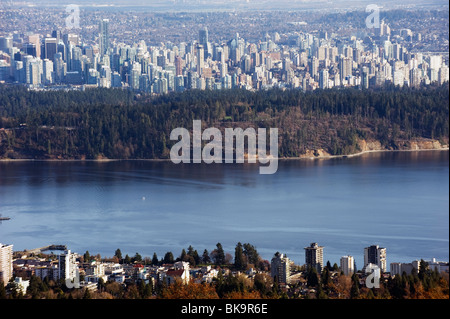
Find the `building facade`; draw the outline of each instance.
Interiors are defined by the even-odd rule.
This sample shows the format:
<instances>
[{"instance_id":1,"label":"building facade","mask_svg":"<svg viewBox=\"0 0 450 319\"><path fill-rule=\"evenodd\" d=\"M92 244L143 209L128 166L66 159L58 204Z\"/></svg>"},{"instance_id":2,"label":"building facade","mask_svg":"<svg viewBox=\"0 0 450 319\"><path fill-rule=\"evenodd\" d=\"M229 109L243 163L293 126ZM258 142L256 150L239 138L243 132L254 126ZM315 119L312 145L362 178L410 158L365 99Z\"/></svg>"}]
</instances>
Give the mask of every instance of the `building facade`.
<instances>
[{"instance_id":1,"label":"building facade","mask_svg":"<svg viewBox=\"0 0 450 319\"><path fill-rule=\"evenodd\" d=\"M4 245L0 243L0 281L6 286L9 281L12 277L13 273L13 265L12 261L13 251L13 245Z\"/></svg>"},{"instance_id":2,"label":"building facade","mask_svg":"<svg viewBox=\"0 0 450 319\"><path fill-rule=\"evenodd\" d=\"M311 243L309 247L305 247L305 262L307 266L307 267L311 267L314 268L320 273L322 272L324 263L323 262L323 246L320 246L316 243Z\"/></svg>"},{"instance_id":3,"label":"building facade","mask_svg":"<svg viewBox=\"0 0 450 319\"><path fill-rule=\"evenodd\" d=\"M59 279L68 279L73 280L77 275L78 268L76 260L76 254L72 254L70 250L66 250L64 253L58 256Z\"/></svg>"},{"instance_id":4,"label":"building facade","mask_svg":"<svg viewBox=\"0 0 450 319\"><path fill-rule=\"evenodd\" d=\"M342 256L340 260L340 268L343 273L347 276L351 276L354 272L354 258L351 256Z\"/></svg>"},{"instance_id":5,"label":"building facade","mask_svg":"<svg viewBox=\"0 0 450 319\"><path fill-rule=\"evenodd\" d=\"M416 260L410 263L391 263L390 266L390 274L391 276L402 275L404 271L407 275L414 274L418 274L418 273L420 266L420 261Z\"/></svg>"},{"instance_id":6,"label":"building facade","mask_svg":"<svg viewBox=\"0 0 450 319\"><path fill-rule=\"evenodd\" d=\"M369 263L377 265L382 271L382 272L386 272L387 270L386 257L386 248L381 248L377 245L373 245L364 249L364 267L366 267Z\"/></svg>"},{"instance_id":7,"label":"building facade","mask_svg":"<svg viewBox=\"0 0 450 319\"><path fill-rule=\"evenodd\" d=\"M271 276L275 281L276 279L279 284L289 284L290 270L291 262L288 257L284 255L277 252L274 256L271 261Z\"/></svg>"}]
</instances>

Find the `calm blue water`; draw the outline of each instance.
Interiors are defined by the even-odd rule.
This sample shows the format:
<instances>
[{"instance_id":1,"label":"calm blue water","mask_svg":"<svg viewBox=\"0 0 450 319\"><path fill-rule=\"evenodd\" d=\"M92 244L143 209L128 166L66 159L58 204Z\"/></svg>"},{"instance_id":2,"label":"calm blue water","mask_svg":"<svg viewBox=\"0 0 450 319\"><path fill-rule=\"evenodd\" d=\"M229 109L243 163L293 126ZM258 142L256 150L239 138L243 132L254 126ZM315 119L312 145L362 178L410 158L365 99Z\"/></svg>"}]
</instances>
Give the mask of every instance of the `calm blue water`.
<instances>
[{"instance_id":1,"label":"calm blue water","mask_svg":"<svg viewBox=\"0 0 450 319\"><path fill-rule=\"evenodd\" d=\"M175 165L169 162L131 161L101 163L91 162L0 162L0 213L12 219L0 224L0 242L14 245L15 250L29 249L52 244L65 244L74 252L113 256L116 249L120 247L122 254L152 256L155 251L160 259L169 250L177 256L191 244L201 255L204 249L213 250L217 242L221 242L227 252L234 255L234 247L238 241L255 245L262 256L268 260L278 251L285 253L297 263L304 264L304 248L312 241L324 246L324 260L338 263L341 256L349 254L355 257L358 269L362 267L364 247L374 244L387 248L387 262L409 262L417 258L449 260L449 151L368 154L357 158L324 160L293 160L280 162L278 173L274 175L259 175L259 165Z\"/></svg>"}]
</instances>

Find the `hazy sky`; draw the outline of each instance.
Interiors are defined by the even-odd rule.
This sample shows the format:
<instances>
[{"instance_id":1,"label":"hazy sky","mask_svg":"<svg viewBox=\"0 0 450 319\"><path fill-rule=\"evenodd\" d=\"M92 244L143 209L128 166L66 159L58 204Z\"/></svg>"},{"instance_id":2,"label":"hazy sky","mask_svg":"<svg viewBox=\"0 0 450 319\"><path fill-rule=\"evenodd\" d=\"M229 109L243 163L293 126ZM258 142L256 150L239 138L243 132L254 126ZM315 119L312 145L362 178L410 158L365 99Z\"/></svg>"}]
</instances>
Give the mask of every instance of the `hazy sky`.
<instances>
[{"instance_id":1,"label":"hazy sky","mask_svg":"<svg viewBox=\"0 0 450 319\"><path fill-rule=\"evenodd\" d=\"M449 5L447 0L398 0L394 1L386 0L335 0L331 1L327 0L227 0L136 0L132 1L122 0L41 0L29 0L25 1L9 0L0 0L0 4L17 6L26 5L34 5L39 6L58 5L77 4L81 6L145 6L157 9L171 10L176 9L190 10L209 9L249 9L268 10L305 9L328 9L337 8L342 9L363 8L369 4L376 4L387 9L409 6L447 6Z\"/></svg>"}]
</instances>

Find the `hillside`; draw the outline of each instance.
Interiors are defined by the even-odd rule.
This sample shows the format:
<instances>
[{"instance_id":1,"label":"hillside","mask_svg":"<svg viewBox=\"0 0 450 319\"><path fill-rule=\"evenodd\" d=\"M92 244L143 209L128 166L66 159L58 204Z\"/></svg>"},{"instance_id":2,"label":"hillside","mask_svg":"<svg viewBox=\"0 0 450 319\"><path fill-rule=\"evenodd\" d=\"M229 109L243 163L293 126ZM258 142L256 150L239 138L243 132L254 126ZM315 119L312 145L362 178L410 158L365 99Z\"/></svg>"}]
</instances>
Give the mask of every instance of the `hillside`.
<instances>
[{"instance_id":1,"label":"hillside","mask_svg":"<svg viewBox=\"0 0 450 319\"><path fill-rule=\"evenodd\" d=\"M170 148L175 142L169 139L171 130L177 127L192 129L192 120L203 120L203 128L216 127L222 130L227 127L262 127L279 129L279 157L290 157L347 155L369 150L425 149L447 147L449 138L449 83L442 86L429 86L418 89L387 87L371 90L344 89L320 90L305 93L297 90L276 90L252 92L241 90L207 91L190 91L154 97L136 95L128 91L108 89L94 89L83 91L69 91L35 92L16 86L0 86L0 159L164 159L169 157Z\"/></svg>"}]
</instances>

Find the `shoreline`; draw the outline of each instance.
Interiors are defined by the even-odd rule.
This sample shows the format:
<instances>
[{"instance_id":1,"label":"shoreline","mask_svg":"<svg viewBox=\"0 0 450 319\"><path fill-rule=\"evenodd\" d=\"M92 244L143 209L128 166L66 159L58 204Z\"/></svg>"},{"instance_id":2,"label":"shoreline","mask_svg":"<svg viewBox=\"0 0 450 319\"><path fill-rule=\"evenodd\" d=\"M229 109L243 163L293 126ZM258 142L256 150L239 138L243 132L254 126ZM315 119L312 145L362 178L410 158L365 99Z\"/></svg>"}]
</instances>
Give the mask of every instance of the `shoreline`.
<instances>
[{"instance_id":1,"label":"shoreline","mask_svg":"<svg viewBox=\"0 0 450 319\"><path fill-rule=\"evenodd\" d=\"M344 158L349 158L358 157L366 154L375 153L384 153L407 152L414 152L437 151L450 151L449 147L444 147L446 148L428 149L415 149L393 150L369 150L347 155L337 155L321 156L313 157L307 156L299 157L279 158L279 160L292 160L303 159L310 160L325 159L323 160L329 159Z\"/></svg>"},{"instance_id":2,"label":"shoreline","mask_svg":"<svg viewBox=\"0 0 450 319\"><path fill-rule=\"evenodd\" d=\"M449 151L450 149L449 147L442 147L444 148L426 149L415 149L393 150L372 150L362 151L357 153L345 155L310 156L288 157L278 158L279 161L306 160L322 160L342 158L344 159L349 158L358 157L363 155L372 153L403 152L414 152L437 151ZM110 162L131 161L138 161L161 162L171 162L171 159L0 159L0 162L67 162L85 162L106 163Z\"/></svg>"}]
</instances>

